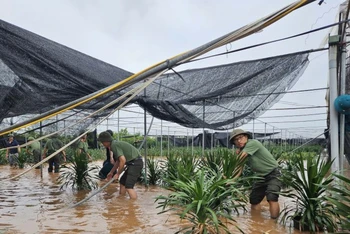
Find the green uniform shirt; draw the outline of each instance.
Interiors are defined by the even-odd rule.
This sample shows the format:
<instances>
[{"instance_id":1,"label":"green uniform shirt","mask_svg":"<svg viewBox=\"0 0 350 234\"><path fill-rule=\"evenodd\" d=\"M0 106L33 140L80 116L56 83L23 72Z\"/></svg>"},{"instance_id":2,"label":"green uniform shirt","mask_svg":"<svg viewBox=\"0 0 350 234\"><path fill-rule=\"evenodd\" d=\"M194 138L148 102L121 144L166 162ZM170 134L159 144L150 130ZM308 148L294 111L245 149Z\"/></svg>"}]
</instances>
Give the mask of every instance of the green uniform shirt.
<instances>
[{"instance_id":1,"label":"green uniform shirt","mask_svg":"<svg viewBox=\"0 0 350 234\"><path fill-rule=\"evenodd\" d=\"M81 152L87 153L88 149L88 144L86 142L80 141L79 142L77 148L77 149L81 149L83 151Z\"/></svg>"},{"instance_id":2,"label":"green uniform shirt","mask_svg":"<svg viewBox=\"0 0 350 234\"><path fill-rule=\"evenodd\" d=\"M257 176L264 176L268 174L273 170L278 167L278 164L276 160L272 155L259 141L255 140L249 139L242 151L247 153L249 155L248 158L248 164L251 168L253 172L255 172Z\"/></svg>"},{"instance_id":3,"label":"green uniform shirt","mask_svg":"<svg viewBox=\"0 0 350 234\"><path fill-rule=\"evenodd\" d=\"M57 150L63 147L63 145L62 141L57 138L54 138L50 139L46 142L45 147L48 151L48 154L51 154Z\"/></svg>"},{"instance_id":4,"label":"green uniform shirt","mask_svg":"<svg viewBox=\"0 0 350 234\"><path fill-rule=\"evenodd\" d=\"M113 153L114 158L116 159L123 155L125 156L126 160L126 162L128 162L136 158L141 155L140 154L139 151L132 145L126 142L113 140L111 143L111 150Z\"/></svg>"},{"instance_id":5,"label":"green uniform shirt","mask_svg":"<svg viewBox=\"0 0 350 234\"><path fill-rule=\"evenodd\" d=\"M34 142L27 146L28 151L32 153L35 149L36 150L40 151L40 142L36 141L38 142Z\"/></svg>"}]
</instances>

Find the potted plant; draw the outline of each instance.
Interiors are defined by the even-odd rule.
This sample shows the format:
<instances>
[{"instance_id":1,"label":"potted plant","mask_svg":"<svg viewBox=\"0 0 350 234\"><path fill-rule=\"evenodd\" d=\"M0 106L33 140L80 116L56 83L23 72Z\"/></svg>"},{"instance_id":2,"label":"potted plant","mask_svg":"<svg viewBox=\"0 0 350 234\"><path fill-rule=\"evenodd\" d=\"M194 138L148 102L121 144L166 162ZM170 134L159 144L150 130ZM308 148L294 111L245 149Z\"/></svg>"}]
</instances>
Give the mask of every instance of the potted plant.
<instances>
[{"instance_id":1,"label":"potted plant","mask_svg":"<svg viewBox=\"0 0 350 234\"><path fill-rule=\"evenodd\" d=\"M24 150L22 150L22 151L18 153L18 159L17 157L18 167L21 169L23 169L28 160L28 156Z\"/></svg>"},{"instance_id":2,"label":"potted plant","mask_svg":"<svg viewBox=\"0 0 350 234\"><path fill-rule=\"evenodd\" d=\"M173 184L174 181L178 180L182 181L186 181L188 178L192 178L194 175L199 166L199 161L197 158L193 157L189 157L185 155L177 154L176 154L172 152L166 157L166 161L164 165L164 174L162 183L165 187L170 188L172 188Z\"/></svg>"},{"instance_id":3,"label":"potted plant","mask_svg":"<svg viewBox=\"0 0 350 234\"><path fill-rule=\"evenodd\" d=\"M245 160L243 160L236 154L231 150L227 149L218 149L214 151L205 153L205 157L203 161L202 159L202 165L222 174L225 178L232 178L236 176L239 172L241 167L244 164Z\"/></svg>"},{"instance_id":4,"label":"potted plant","mask_svg":"<svg viewBox=\"0 0 350 234\"><path fill-rule=\"evenodd\" d=\"M67 187L71 187L78 190L89 190L97 188L98 173L99 167L95 165L88 165L88 158L85 152L79 153L75 152L74 156L69 160L69 164L62 165L60 171L62 172L57 179L58 183L61 183L61 189Z\"/></svg>"},{"instance_id":5,"label":"potted plant","mask_svg":"<svg viewBox=\"0 0 350 234\"><path fill-rule=\"evenodd\" d=\"M186 180L179 180L173 181L173 188L176 190L167 196L159 196L155 199L159 204L158 208L164 209L160 213L171 211L173 211L182 218L190 222L188 226L178 232L205 234L203 233L230 233L230 232L226 224L228 223L232 224L235 222L230 213L233 207L234 208L244 207L247 201L247 197L243 193L243 188L236 186L236 181L232 179L224 179L221 173L217 173L214 171L203 167L195 173L193 177ZM240 230L237 225L238 230Z\"/></svg>"},{"instance_id":6,"label":"potted plant","mask_svg":"<svg viewBox=\"0 0 350 234\"><path fill-rule=\"evenodd\" d=\"M333 176L337 178L337 183L336 185L329 188L327 189L333 194L330 196L326 197L327 200L332 203L335 207L335 211L339 216L338 218L340 223L340 227L344 230L350 230L350 178L348 178L342 175L337 174L333 174Z\"/></svg>"},{"instance_id":7,"label":"potted plant","mask_svg":"<svg viewBox=\"0 0 350 234\"><path fill-rule=\"evenodd\" d=\"M292 205L287 206L282 210L280 215L282 223L286 223L289 220L293 220L295 228L304 231L310 231L311 234L326 229L329 231L334 232L337 228L336 220L338 216L332 204L328 202L329 194L326 193L328 187L330 186L334 179L329 173L332 162L325 161L318 157L306 157L305 163L301 156L297 156L299 160L293 160L292 164L293 170L285 170L283 176L283 181L292 189L282 192L282 194L293 199Z\"/></svg>"},{"instance_id":8,"label":"potted plant","mask_svg":"<svg viewBox=\"0 0 350 234\"><path fill-rule=\"evenodd\" d=\"M156 160L154 156L149 156L146 161L147 171L147 179L148 185L155 185L160 184L162 178L163 172L163 170L159 162L159 160ZM145 170L143 170L143 175L145 172ZM143 182L145 182L144 180L143 178Z\"/></svg>"}]
</instances>

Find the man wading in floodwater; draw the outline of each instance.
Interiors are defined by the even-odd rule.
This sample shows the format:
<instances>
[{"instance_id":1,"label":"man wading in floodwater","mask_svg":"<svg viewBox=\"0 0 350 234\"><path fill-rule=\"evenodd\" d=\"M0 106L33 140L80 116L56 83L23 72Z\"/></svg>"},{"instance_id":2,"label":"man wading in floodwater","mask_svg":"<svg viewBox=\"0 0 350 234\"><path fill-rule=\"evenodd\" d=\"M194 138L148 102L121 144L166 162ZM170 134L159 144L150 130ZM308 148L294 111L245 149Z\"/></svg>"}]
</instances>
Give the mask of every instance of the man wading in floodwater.
<instances>
[{"instance_id":1,"label":"man wading in floodwater","mask_svg":"<svg viewBox=\"0 0 350 234\"><path fill-rule=\"evenodd\" d=\"M120 189L119 193L122 195L128 194L131 199L137 199L137 195L135 189L134 191L134 186L137 181L138 177L141 175L141 171L143 167L143 161L137 148L130 144L126 142L121 141L113 140L111 135L107 132L101 132L98 138L105 148L108 148L115 162L113 167L107 176L107 180L110 180L113 176L114 173L117 169L117 172L114 177L116 180L119 179L120 185ZM120 178L120 174L125 171L122 177Z\"/></svg>"},{"instance_id":2,"label":"man wading in floodwater","mask_svg":"<svg viewBox=\"0 0 350 234\"><path fill-rule=\"evenodd\" d=\"M261 177L261 179L257 179L254 184L250 196L251 210L259 210L261 202L265 196L269 204L270 215L272 219L278 218L280 210L278 201L279 193L281 189L282 183L279 179L281 174L278 168L278 164L276 160L272 155L259 141L251 139L250 133L246 132L241 129L236 129L232 131L230 138L230 142L235 145L237 149L236 153L243 159L247 159L248 165L255 174L257 176ZM241 167L240 174L243 172Z\"/></svg>"},{"instance_id":3,"label":"man wading in floodwater","mask_svg":"<svg viewBox=\"0 0 350 234\"><path fill-rule=\"evenodd\" d=\"M6 157L9 161L10 166L13 167L17 167L18 165L18 158L20 151L21 153L21 147L20 149L19 144L14 138L14 133L13 135L12 133L8 135L8 142L6 143L6 147L11 147L18 146L18 147L13 148L9 149L6 150Z\"/></svg>"},{"instance_id":4,"label":"man wading in floodwater","mask_svg":"<svg viewBox=\"0 0 350 234\"><path fill-rule=\"evenodd\" d=\"M103 165L100 171L99 172L99 178L102 179L106 179L108 174L111 170L113 167L115 162L112 156L111 155L109 148L106 148L106 159L103 163ZM110 130L105 131L108 132L111 136L113 139L113 132L114 131Z\"/></svg>"}]
</instances>

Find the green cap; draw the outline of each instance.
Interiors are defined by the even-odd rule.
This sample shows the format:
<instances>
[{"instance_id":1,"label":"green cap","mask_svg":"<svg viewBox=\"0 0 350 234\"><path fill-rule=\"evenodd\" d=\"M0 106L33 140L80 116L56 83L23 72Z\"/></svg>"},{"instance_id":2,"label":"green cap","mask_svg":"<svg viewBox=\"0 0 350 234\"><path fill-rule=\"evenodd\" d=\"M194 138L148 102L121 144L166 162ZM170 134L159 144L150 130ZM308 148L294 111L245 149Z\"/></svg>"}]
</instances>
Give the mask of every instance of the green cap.
<instances>
[{"instance_id":1,"label":"green cap","mask_svg":"<svg viewBox=\"0 0 350 234\"><path fill-rule=\"evenodd\" d=\"M230 137L230 142L232 142L234 138L235 137L239 135L244 134L248 136L249 139L251 137L250 133L245 131L241 129L235 129L231 132Z\"/></svg>"},{"instance_id":2,"label":"green cap","mask_svg":"<svg viewBox=\"0 0 350 234\"><path fill-rule=\"evenodd\" d=\"M111 135L106 131L105 132L101 132L99 135L98 140L101 142L111 142L113 140Z\"/></svg>"}]
</instances>

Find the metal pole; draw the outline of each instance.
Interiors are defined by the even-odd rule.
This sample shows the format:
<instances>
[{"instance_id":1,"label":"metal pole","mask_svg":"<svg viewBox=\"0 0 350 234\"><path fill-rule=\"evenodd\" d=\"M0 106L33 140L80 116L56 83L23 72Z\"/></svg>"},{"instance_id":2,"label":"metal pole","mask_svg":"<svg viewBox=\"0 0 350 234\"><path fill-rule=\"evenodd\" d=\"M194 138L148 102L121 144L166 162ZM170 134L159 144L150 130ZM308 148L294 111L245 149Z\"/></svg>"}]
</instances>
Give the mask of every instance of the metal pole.
<instances>
[{"instance_id":1,"label":"metal pole","mask_svg":"<svg viewBox=\"0 0 350 234\"><path fill-rule=\"evenodd\" d=\"M58 131L58 115L56 115L56 131Z\"/></svg>"},{"instance_id":2,"label":"metal pole","mask_svg":"<svg viewBox=\"0 0 350 234\"><path fill-rule=\"evenodd\" d=\"M188 140L189 136L189 133L187 128L187 139L186 137L187 143L187 151L188 153L189 145L189 138Z\"/></svg>"},{"instance_id":3,"label":"metal pole","mask_svg":"<svg viewBox=\"0 0 350 234\"><path fill-rule=\"evenodd\" d=\"M194 150L194 130L192 127L192 156L193 158Z\"/></svg>"},{"instance_id":4,"label":"metal pole","mask_svg":"<svg viewBox=\"0 0 350 234\"><path fill-rule=\"evenodd\" d=\"M292 149L293 145L293 141L292 134L290 131L288 135L289 135L289 137L288 144L289 142L288 146L289 145L288 149L289 147L289 150Z\"/></svg>"},{"instance_id":5,"label":"metal pole","mask_svg":"<svg viewBox=\"0 0 350 234\"><path fill-rule=\"evenodd\" d=\"M64 136L66 136L66 128L65 130L66 126L66 122L65 124L66 120L63 120L64 128L65 129L64 132Z\"/></svg>"},{"instance_id":6,"label":"metal pole","mask_svg":"<svg viewBox=\"0 0 350 234\"><path fill-rule=\"evenodd\" d=\"M227 128L226 131L226 139L227 143L226 141L227 145L227 148L229 148L229 132Z\"/></svg>"},{"instance_id":7,"label":"metal pole","mask_svg":"<svg viewBox=\"0 0 350 234\"><path fill-rule=\"evenodd\" d=\"M253 117L253 127L252 138L255 139L255 120Z\"/></svg>"},{"instance_id":8,"label":"metal pole","mask_svg":"<svg viewBox=\"0 0 350 234\"><path fill-rule=\"evenodd\" d=\"M134 145L136 145L136 136L135 127L133 128L134 130L134 135L133 133L134 137ZM119 134L118 133L118 135L119 135Z\"/></svg>"},{"instance_id":9,"label":"metal pole","mask_svg":"<svg viewBox=\"0 0 350 234\"><path fill-rule=\"evenodd\" d=\"M119 132L120 132L119 125L120 121L119 120L120 119L119 116L120 118L119 111L118 109L117 115L118 121L117 119L117 126L118 136L117 134L118 138L117 137L118 141L120 140L119 135L120 135Z\"/></svg>"},{"instance_id":10,"label":"metal pole","mask_svg":"<svg viewBox=\"0 0 350 234\"><path fill-rule=\"evenodd\" d=\"M147 124L146 107L144 110L144 153L145 161L145 165L147 165ZM145 185L148 186L147 175L148 175L147 170L147 166L143 167L145 168ZM146 99L146 89L144 89L144 96ZM118 119L119 121L119 118Z\"/></svg>"},{"instance_id":11,"label":"metal pole","mask_svg":"<svg viewBox=\"0 0 350 234\"><path fill-rule=\"evenodd\" d=\"M293 134L293 151L295 147L296 149L296 141L297 135L295 134Z\"/></svg>"},{"instance_id":12,"label":"metal pole","mask_svg":"<svg viewBox=\"0 0 350 234\"><path fill-rule=\"evenodd\" d=\"M214 141L213 140L214 136L214 132L212 129L211 140L211 153L213 153L213 149Z\"/></svg>"},{"instance_id":13,"label":"metal pole","mask_svg":"<svg viewBox=\"0 0 350 234\"><path fill-rule=\"evenodd\" d=\"M338 95L337 85L338 87L337 80L337 46L339 42L339 36L337 35L335 36L330 36L329 39L329 102L330 110L329 108L330 124L330 131L331 153L331 159L335 161L332 165L332 172L335 172L339 170L339 139L338 135L339 131L338 120L338 114L334 106L334 101Z\"/></svg>"},{"instance_id":14,"label":"metal pole","mask_svg":"<svg viewBox=\"0 0 350 234\"><path fill-rule=\"evenodd\" d=\"M176 146L176 144L175 137L176 131L174 131L173 142L173 148L177 147Z\"/></svg>"},{"instance_id":15,"label":"metal pole","mask_svg":"<svg viewBox=\"0 0 350 234\"><path fill-rule=\"evenodd\" d=\"M108 117L106 121L107 125L106 124L107 128L106 130L110 129L109 128L109 122L107 121L109 121Z\"/></svg>"},{"instance_id":16,"label":"metal pole","mask_svg":"<svg viewBox=\"0 0 350 234\"><path fill-rule=\"evenodd\" d=\"M288 139L287 140L288 136L288 133L286 128L285 131L285 151L287 151L287 147Z\"/></svg>"},{"instance_id":17,"label":"metal pole","mask_svg":"<svg viewBox=\"0 0 350 234\"><path fill-rule=\"evenodd\" d=\"M344 114L340 114L340 122L339 127L340 127L339 146L340 144L339 151L339 167L340 173L342 173L344 168L343 169L344 163L344 152L345 132L345 116ZM344 95L346 90L345 91L346 85L346 56L347 54L346 49L346 45L342 45L341 62L341 69L340 88L340 95Z\"/></svg>"},{"instance_id":18,"label":"metal pole","mask_svg":"<svg viewBox=\"0 0 350 234\"><path fill-rule=\"evenodd\" d=\"M205 149L205 132L204 127L203 125L203 129L202 142L202 157L204 157ZM205 121L205 100L203 100L203 124Z\"/></svg>"},{"instance_id":19,"label":"metal pole","mask_svg":"<svg viewBox=\"0 0 350 234\"><path fill-rule=\"evenodd\" d=\"M40 140L40 160L41 162L43 158L42 157L42 140ZM44 164L40 165L40 170L41 178L43 178L43 165ZM42 121L40 121L40 138L42 135Z\"/></svg>"},{"instance_id":20,"label":"metal pole","mask_svg":"<svg viewBox=\"0 0 350 234\"><path fill-rule=\"evenodd\" d=\"M168 147L168 151L167 154L169 158L170 147L170 143L169 134L170 130L169 129L169 125L168 127L168 142L167 147L168 145L167 149Z\"/></svg>"},{"instance_id":21,"label":"metal pole","mask_svg":"<svg viewBox=\"0 0 350 234\"><path fill-rule=\"evenodd\" d=\"M265 125L264 134L264 143L266 140L266 133L267 123L263 124Z\"/></svg>"},{"instance_id":22,"label":"metal pole","mask_svg":"<svg viewBox=\"0 0 350 234\"><path fill-rule=\"evenodd\" d=\"M163 155L163 124L161 119L161 138L160 142L161 146L160 148L160 152L161 156L160 154L161 158Z\"/></svg>"},{"instance_id":23,"label":"metal pole","mask_svg":"<svg viewBox=\"0 0 350 234\"><path fill-rule=\"evenodd\" d=\"M233 123L233 130L235 127L235 111L233 111L233 120L234 118Z\"/></svg>"},{"instance_id":24,"label":"metal pole","mask_svg":"<svg viewBox=\"0 0 350 234\"><path fill-rule=\"evenodd\" d=\"M156 149L158 145L157 141L158 143L158 133L156 128L156 134L155 145Z\"/></svg>"},{"instance_id":25,"label":"metal pole","mask_svg":"<svg viewBox=\"0 0 350 234\"><path fill-rule=\"evenodd\" d=\"M280 146L282 150L283 144L282 140L283 136L283 130L281 128L281 139Z\"/></svg>"}]
</instances>

